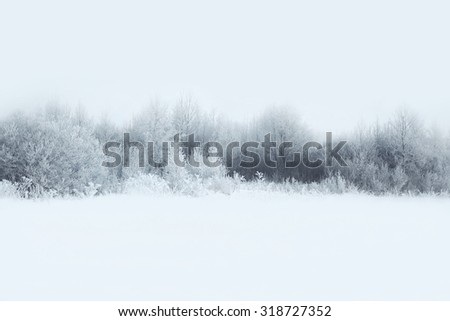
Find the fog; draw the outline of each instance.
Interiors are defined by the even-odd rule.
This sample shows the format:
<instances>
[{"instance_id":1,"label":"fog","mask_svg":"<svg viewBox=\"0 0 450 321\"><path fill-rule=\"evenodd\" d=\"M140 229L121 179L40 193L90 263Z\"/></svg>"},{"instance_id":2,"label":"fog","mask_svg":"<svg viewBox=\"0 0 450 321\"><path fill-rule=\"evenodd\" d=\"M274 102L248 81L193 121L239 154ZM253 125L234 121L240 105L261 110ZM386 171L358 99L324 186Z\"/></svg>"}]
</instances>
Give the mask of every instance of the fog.
<instances>
[{"instance_id":1,"label":"fog","mask_svg":"<svg viewBox=\"0 0 450 321\"><path fill-rule=\"evenodd\" d=\"M198 1L104 1L18 1L2 3L0 10L0 116L18 108L27 109L42 106L51 101L72 106L82 105L93 115L108 114L117 121L126 120L156 97L172 104L181 94L193 95L204 109L216 109L234 118L246 118L273 104L290 105L299 110L311 127L317 130L346 130L363 120L370 122L378 118L383 119L400 105L407 105L421 114L426 121L445 129L450 119L450 46L448 40L450 3L443 1L379 1L368 4L357 1L228 1L224 2Z\"/></svg>"}]
</instances>

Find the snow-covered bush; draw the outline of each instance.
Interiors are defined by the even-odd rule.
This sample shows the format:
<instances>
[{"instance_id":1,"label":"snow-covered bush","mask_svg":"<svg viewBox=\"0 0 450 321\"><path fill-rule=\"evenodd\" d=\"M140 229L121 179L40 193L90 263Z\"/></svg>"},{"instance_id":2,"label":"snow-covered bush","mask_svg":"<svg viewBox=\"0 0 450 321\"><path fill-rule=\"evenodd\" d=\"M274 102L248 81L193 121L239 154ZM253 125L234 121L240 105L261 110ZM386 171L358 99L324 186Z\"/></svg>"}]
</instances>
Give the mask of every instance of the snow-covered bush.
<instances>
[{"instance_id":1,"label":"snow-covered bush","mask_svg":"<svg viewBox=\"0 0 450 321\"><path fill-rule=\"evenodd\" d=\"M6 180L2 180L4 181L0 181L0 198L12 198L19 197L19 194L15 185L12 183Z\"/></svg>"},{"instance_id":2,"label":"snow-covered bush","mask_svg":"<svg viewBox=\"0 0 450 321\"><path fill-rule=\"evenodd\" d=\"M171 190L166 180L159 176L154 174L148 173L150 174L139 174L126 180L123 184L123 192L128 193L158 194L170 193Z\"/></svg>"},{"instance_id":3,"label":"snow-covered bush","mask_svg":"<svg viewBox=\"0 0 450 321\"><path fill-rule=\"evenodd\" d=\"M92 185L99 189L107 177L107 169L101 166L102 160L102 149L88 125L80 125L70 115L54 109L52 113L44 113L27 117L17 114L0 125L0 164L2 169L0 173L0 179L6 179L20 186L22 197L32 197L47 193L62 195L84 195L93 193Z\"/></svg>"},{"instance_id":4,"label":"snow-covered bush","mask_svg":"<svg viewBox=\"0 0 450 321\"><path fill-rule=\"evenodd\" d=\"M235 181L230 178L226 177L213 177L215 178L211 178L208 182L208 190L209 190L213 192L221 193L229 195L233 193L236 189L236 186Z\"/></svg>"}]
</instances>

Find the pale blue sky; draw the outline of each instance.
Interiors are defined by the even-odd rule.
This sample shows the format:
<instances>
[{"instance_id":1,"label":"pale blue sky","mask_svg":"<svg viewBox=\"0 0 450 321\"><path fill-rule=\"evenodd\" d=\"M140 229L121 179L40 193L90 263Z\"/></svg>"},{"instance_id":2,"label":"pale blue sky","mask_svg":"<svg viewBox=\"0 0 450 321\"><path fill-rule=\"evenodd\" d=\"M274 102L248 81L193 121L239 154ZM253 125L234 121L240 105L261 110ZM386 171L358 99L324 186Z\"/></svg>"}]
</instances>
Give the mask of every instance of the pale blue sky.
<instances>
[{"instance_id":1,"label":"pale blue sky","mask_svg":"<svg viewBox=\"0 0 450 321\"><path fill-rule=\"evenodd\" d=\"M319 130L340 130L352 127L363 118L370 122L378 116L382 119L401 104L408 104L423 115L425 120L447 127L450 120L450 2L444 1L228 1L0 1L0 113L19 107L26 108L43 105L51 99L72 105L82 104L97 116L107 110L113 119L129 119L132 113L144 106L154 97L171 102L181 93L190 93L206 108L214 108L237 117L248 116L273 103L292 105L300 111L311 126Z\"/></svg>"}]
</instances>

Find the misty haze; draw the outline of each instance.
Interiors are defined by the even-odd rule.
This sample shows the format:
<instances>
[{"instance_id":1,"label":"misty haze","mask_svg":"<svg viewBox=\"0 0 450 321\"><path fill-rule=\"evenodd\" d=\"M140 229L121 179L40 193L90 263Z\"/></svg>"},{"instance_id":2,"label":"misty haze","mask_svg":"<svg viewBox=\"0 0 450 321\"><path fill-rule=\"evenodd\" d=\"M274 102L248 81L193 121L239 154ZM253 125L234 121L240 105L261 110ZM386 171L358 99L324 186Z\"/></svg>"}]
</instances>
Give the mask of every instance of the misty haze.
<instances>
[{"instance_id":1,"label":"misty haze","mask_svg":"<svg viewBox=\"0 0 450 321\"><path fill-rule=\"evenodd\" d=\"M450 258L447 254L450 241L450 85L449 4L444 1L378 1L370 4L353 1L224 1L79 1L70 3L47 0L1 3L0 16L0 300L450 300Z\"/></svg>"}]
</instances>

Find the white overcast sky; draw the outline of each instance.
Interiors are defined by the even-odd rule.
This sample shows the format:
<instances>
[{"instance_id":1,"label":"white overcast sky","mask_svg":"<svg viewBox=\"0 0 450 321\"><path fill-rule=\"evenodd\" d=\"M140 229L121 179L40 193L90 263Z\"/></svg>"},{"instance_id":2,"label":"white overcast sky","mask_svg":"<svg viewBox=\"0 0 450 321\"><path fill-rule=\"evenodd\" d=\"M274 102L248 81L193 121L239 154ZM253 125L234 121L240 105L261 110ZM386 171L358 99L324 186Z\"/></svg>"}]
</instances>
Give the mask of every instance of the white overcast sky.
<instances>
[{"instance_id":1,"label":"white overcast sky","mask_svg":"<svg viewBox=\"0 0 450 321\"><path fill-rule=\"evenodd\" d=\"M31 108L55 101L74 106L80 104L97 116L107 111L113 119L130 119L131 115L156 97L171 103L182 93L194 96L205 109L213 108L236 117L247 117L272 104L288 104L299 110L311 127L321 130L340 130L353 127L361 120L383 119L400 105L408 105L420 113L427 122L436 123L446 129L450 119L450 1L313 1L191 1L110 1L0 1L0 115L18 108Z\"/></svg>"}]
</instances>

